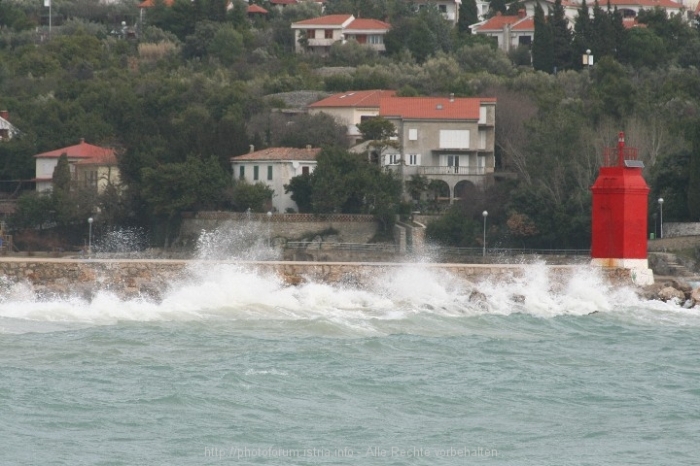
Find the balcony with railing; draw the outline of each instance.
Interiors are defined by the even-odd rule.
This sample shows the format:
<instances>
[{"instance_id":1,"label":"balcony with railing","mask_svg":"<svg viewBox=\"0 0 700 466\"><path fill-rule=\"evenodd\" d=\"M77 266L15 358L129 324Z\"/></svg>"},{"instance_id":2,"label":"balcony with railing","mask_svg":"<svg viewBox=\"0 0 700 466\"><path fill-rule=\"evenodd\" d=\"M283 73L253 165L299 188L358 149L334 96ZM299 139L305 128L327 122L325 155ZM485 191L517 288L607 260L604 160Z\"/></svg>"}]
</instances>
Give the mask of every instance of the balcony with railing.
<instances>
[{"instance_id":1,"label":"balcony with railing","mask_svg":"<svg viewBox=\"0 0 700 466\"><path fill-rule=\"evenodd\" d=\"M478 175L485 175L493 172L493 167L454 166L421 166L418 171L420 175L430 176L443 175L469 176Z\"/></svg>"}]
</instances>

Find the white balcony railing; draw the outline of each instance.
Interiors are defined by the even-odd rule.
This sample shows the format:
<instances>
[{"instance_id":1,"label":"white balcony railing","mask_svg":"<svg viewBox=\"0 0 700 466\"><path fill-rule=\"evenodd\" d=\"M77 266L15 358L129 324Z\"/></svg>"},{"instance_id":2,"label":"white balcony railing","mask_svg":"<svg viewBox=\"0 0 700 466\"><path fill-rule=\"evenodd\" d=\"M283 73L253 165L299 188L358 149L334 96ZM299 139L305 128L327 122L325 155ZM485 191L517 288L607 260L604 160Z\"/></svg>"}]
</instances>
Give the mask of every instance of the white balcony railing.
<instances>
[{"instance_id":1,"label":"white balcony railing","mask_svg":"<svg viewBox=\"0 0 700 466\"><path fill-rule=\"evenodd\" d=\"M456 167L452 166L423 166L418 168L421 175L482 175L493 172L493 168L489 167L472 167L460 166Z\"/></svg>"}]
</instances>

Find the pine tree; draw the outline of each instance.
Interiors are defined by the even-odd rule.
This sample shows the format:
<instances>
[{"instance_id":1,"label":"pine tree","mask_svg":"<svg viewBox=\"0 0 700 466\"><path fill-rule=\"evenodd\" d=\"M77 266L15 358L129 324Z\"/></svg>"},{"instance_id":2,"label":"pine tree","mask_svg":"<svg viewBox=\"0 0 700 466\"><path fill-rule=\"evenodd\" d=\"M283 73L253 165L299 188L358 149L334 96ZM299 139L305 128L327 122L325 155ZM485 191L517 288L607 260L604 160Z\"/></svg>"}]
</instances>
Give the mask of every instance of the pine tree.
<instances>
[{"instance_id":1,"label":"pine tree","mask_svg":"<svg viewBox=\"0 0 700 466\"><path fill-rule=\"evenodd\" d=\"M538 3L535 8L534 23L534 35L532 49L533 69L550 73L554 72L553 41L553 37L551 27L545 20L544 11Z\"/></svg>"}]
</instances>

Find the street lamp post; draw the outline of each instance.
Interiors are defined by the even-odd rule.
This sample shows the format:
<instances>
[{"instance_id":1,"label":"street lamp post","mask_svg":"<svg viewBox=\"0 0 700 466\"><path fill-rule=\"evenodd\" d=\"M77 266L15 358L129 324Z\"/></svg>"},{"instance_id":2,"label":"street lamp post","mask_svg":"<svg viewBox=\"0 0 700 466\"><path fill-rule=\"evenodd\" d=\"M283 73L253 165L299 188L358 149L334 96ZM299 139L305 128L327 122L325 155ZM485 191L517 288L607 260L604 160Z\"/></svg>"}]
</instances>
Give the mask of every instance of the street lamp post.
<instances>
[{"instance_id":1,"label":"street lamp post","mask_svg":"<svg viewBox=\"0 0 700 466\"><path fill-rule=\"evenodd\" d=\"M270 225L272 213L273 212L269 211L267 212L268 234L268 247L272 246L271 245L271 223Z\"/></svg>"},{"instance_id":2,"label":"street lamp post","mask_svg":"<svg viewBox=\"0 0 700 466\"><path fill-rule=\"evenodd\" d=\"M483 219L483 255L485 258L486 254L486 221L488 214L488 213L485 209L482 213Z\"/></svg>"},{"instance_id":3,"label":"street lamp post","mask_svg":"<svg viewBox=\"0 0 700 466\"><path fill-rule=\"evenodd\" d=\"M663 238L663 205L664 199L660 197L658 200L659 208L660 228L660 238Z\"/></svg>"},{"instance_id":4,"label":"street lamp post","mask_svg":"<svg viewBox=\"0 0 700 466\"><path fill-rule=\"evenodd\" d=\"M89 218L88 219L89 229L88 248L88 252L89 256L91 254L92 236L92 230L93 218L91 217Z\"/></svg>"},{"instance_id":5,"label":"street lamp post","mask_svg":"<svg viewBox=\"0 0 700 466\"><path fill-rule=\"evenodd\" d=\"M590 68L593 65L594 61L594 57L592 54L590 49L587 49L585 53L582 56L582 64L586 67Z\"/></svg>"}]
</instances>

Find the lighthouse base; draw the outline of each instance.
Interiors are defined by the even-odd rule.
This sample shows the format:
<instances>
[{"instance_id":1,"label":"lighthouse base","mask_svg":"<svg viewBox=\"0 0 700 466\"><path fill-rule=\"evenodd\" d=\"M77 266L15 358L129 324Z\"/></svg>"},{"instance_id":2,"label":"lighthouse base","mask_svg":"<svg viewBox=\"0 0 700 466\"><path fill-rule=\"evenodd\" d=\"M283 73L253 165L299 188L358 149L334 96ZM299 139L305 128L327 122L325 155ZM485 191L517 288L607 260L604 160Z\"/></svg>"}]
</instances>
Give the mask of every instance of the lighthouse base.
<instances>
[{"instance_id":1,"label":"lighthouse base","mask_svg":"<svg viewBox=\"0 0 700 466\"><path fill-rule=\"evenodd\" d=\"M654 278L653 271L648 266L648 259L642 259L604 258L593 258L591 261L591 265L601 267L611 267L628 269L630 272L630 277L633 283L638 286L646 286L654 284Z\"/></svg>"}]
</instances>

